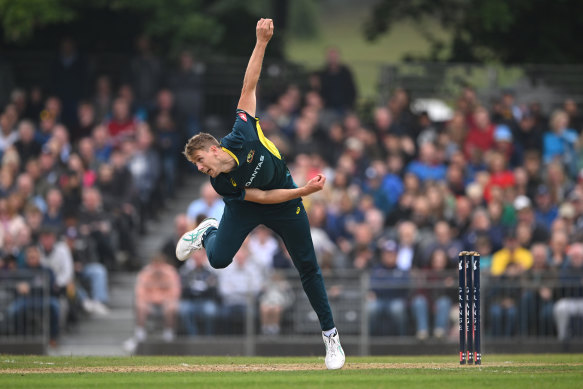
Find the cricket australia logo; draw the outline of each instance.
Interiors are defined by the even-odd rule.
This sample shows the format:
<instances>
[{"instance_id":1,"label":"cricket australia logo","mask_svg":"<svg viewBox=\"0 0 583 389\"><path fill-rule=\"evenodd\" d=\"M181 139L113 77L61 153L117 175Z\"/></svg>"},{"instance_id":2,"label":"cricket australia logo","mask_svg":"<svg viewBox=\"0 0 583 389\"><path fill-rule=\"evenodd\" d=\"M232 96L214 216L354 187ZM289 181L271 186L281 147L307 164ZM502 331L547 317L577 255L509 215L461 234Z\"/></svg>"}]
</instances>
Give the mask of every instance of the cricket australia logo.
<instances>
[{"instance_id":1,"label":"cricket australia logo","mask_svg":"<svg viewBox=\"0 0 583 389\"><path fill-rule=\"evenodd\" d=\"M251 163L253 160L255 152L255 150L251 150L248 154L246 159L247 163Z\"/></svg>"},{"instance_id":2,"label":"cricket australia logo","mask_svg":"<svg viewBox=\"0 0 583 389\"><path fill-rule=\"evenodd\" d=\"M259 162L255 168L249 180L245 183L245 187L249 187L252 183L253 181L256 177L263 164L264 160L264 155L261 155L260 158Z\"/></svg>"}]
</instances>

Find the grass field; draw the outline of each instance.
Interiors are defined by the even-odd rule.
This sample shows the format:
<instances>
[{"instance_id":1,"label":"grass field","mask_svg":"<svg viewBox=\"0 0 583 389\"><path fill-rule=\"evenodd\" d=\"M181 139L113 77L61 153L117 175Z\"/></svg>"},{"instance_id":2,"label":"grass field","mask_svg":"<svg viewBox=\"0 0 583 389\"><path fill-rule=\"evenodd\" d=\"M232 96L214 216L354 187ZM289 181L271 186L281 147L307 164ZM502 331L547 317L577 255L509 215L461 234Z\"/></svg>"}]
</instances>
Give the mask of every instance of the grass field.
<instances>
[{"instance_id":1,"label":"grass field","mask_svg":"<svg viewBox=\"0 0 583 389\"><path fill-rule=\"evenodd\" d=\"M216 388L354 388L455 388L459 387L526 388L583 388L583 354L549 355L514 355L486 355L482 366L459 366L455 356L385 357L350 357L342 371L326 371L321 357L287 358L199 357L58 357L0 355L0 388Z\"/></svg>"}]
</instances>

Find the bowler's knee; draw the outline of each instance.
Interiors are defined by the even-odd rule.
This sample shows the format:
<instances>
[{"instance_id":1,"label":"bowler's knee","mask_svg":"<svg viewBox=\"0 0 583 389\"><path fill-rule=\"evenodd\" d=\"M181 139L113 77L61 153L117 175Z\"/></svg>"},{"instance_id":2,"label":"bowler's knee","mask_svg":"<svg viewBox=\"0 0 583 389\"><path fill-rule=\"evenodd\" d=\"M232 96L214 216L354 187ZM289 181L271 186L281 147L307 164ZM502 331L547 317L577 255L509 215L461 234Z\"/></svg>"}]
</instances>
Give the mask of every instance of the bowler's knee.
<instances>
[{"instance_id":1,"label":"bowler's knee","mask_svg":"<svg viewBox=\"0 0 583 389\"><path fill-rule=\"evenodd\" d=\"M207 255L209 262L210 265L215 269L221 269L225 268L229 265L232 260L232 256L230 259L229 257L225 255L221 255L216 253L210 252L207 249Z\"/></svg>"}]
</instances>

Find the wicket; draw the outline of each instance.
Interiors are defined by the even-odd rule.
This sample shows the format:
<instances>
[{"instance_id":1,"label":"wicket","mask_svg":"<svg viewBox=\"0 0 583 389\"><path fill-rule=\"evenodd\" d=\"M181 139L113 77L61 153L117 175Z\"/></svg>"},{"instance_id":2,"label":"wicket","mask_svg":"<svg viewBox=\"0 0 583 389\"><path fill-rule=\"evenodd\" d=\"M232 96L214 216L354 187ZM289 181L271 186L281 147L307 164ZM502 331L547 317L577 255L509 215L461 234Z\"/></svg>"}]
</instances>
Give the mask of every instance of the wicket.
<instances>
[{"instance_id":1,"label":"wicket","mask_svg":"<svg viewBox=\"0 0 583 389\"><path fill-rule=\"evenodd\" d=\"M458 257L459 283L458 295L459 305L459 346L460 364L474 364L481 365L480 320L480 253L473 251L461 251Z\"/></svg>"}]
</instances>

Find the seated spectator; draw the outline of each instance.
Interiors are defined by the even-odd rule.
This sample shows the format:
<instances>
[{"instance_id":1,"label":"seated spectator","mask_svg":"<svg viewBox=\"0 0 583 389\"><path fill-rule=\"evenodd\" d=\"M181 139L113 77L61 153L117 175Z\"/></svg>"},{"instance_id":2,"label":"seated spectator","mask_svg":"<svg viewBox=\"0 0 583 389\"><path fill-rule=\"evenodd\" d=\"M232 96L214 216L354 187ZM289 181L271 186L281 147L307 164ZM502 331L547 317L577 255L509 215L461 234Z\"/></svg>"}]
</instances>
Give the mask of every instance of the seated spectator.
<instances>
[{"instance_id":1,"label":"seated spectator","mask_svg":"<svg viewBox=\"0 0 583 389\"><path fill-rule=\"evenodd\" d=\"M65 242L69 248L73 257L76 283L76 295L84 310L89 313L100 315L108 315L109 309L107 305L109 301L108 282L108 271L101 263L95 262L95 258L88 254L88 249L82 237L80 237L77 229L74 225L68 227L65 232Z\"/></svg>"},{"instance_id":2,"label":"seated spectator","mask_svg":"<svg viewBox=\"0 0 583 389\"><path fill-rule=\"evenodd\" d=\"M78 222L78 230L80 235L91 249L88 254L97 261L101 263L109 270L115 269L117 266L116 256L112 242L112 223L110 217L104 210L102 206L101 194L97 188L86 188L83 192L83 204L80 211Z\"/></svg>"},{"instance_id":3,"label":"seated spectator","mask_svg":"<svg viewBox=\"0 0 583 389\"><path fill-rule=\"evenodd\" d=\"M222 301L221 311L220 313L221 325L225 327L223 331L227 333L245 333L245 327L247 308L249 303L254 304L258 295L264 284L264 270L261 266L249 252L248 241L245 241L235 256L231 265L222 270L218 273L219 291Z\"/></svg>"},{"instance_id":4,"label":"seated spectator","mask_svg":"<svg viewBox=\"0 0 583 389\"><path fill-rule=\"evenodd\" d=\"M125 140L133 138L135 136L137 128L137 122L133 116L132 116L130 103L124 97L119 97L114 100L112 111L112 117L106 124L109 134L113 141L113 145L118 145Z\"/></svg>"},{"instance_id":5,"label":"seated spectator","mask_svg":"<svg viewBox=\"0 0 583 389\"><path fill-rule=\"evenodd\" d=\"M27 161L32 158L36 158L40 155L41 149L41 145L35 138L35 127L33 122L29 120L22 120L18 126L18 130L19 138L14 144L14 146L18 152L21 162L21 166L25 166Z\"/></svg>"},{"instance_id":6,"label":"seated spectator","mask_svg":"<svg viewBox=\"0 0 583 389\"><path fill-rule=\"evenodd\" d=\"M543 162L547 164L554 160L558 160L563 163L569 175L573 177L576 173L576 162L575 147L578 137L577 132L567 127L569 124L569 118L566 112L561 110L556 110L551 117L550 124L550 132L545 132L543 140Z\"/></svg>"},{"instance_id":7,"label":"seated spectator","mask_svg":"<svg viewBox=\"0 0 583 389\"><path fill-rule=\"evenodd\" d=\"M583 316L583 290L582 286L583 276L583 243L576 243L571 246L569 253L570 258L569 265L565 268L560 270L561 297L556 303L554 307L553 312L558 334L558 339L566 345L572 335L573 328L571 328L572 320L577 317L580 321Z\"/></svg>"},{"instance_id":8,"label":"seated spectator","mask_svg":"<svg viewBox=\"0 0 583 389\"><path fill-rule=\"evenodd\" d=\"M193 226L189 221L186 215L181 213L176 215L174 219L174 230L170 236L166 240L163 244L161 251L167 258L167 260L178 269L186 262L181 261L176 258L176 245L180 238L188 231L192 230ZM194 224L198 225L207 216L198 219Z\"/></svg>"},{"instance_id":9,"label":"seated spectator","mask_svg":"<svg viewBox=\"0 0 583 389\"><path fill-rule=\"evenodd\" d=\"M536 207L535 216L538 223L549 226L552 225L553 221L557 218L558 214L558 208L552 197L548 187L544 185L540 185L537 190L535 198L535 203Z\"/></svg>"},{"instance_id":10,"label":"seated spectator","mask_svg":"<svg viewBox=\"0 0 583 389\"><path fill-rule=\"evenodd\" d=\"M548 227L537 222L535 216L531 201L527 196L517 196L513 203L514 209L515 209L518 223L526 224L531 229L532 235L531 243L540 242L547 243L549 238L549 232Z\"/></svg>"},{"instance_id":11,"label":"seated spectator","mask_svg":"<svg viewBox=\"0 0 583 389\"><path fill-rule=\"evenodd\" d=\"M58 289L55 283L55 279L54 274L50 268L46 267L41 264L41 253L38 246L30 245L25 250L25 269L31 272L31 279L18 283L16 287L16 294L15 299L8 308L8 314L10 322L14 324L17 332L27 333L28 318L33 318L46 312L44 305L48 298L44 295L47 290L49 294L48 301L50 345L56 347L59 334L59 313L60 309L58 296Z\"/></svg>"},{"instance_id":12,"label":"seated spectator","mask_svg":"<svg viewBox=\"0 0 583 389\"><path fill-rule=\"evenodd\" d=\"M520 291L518 281L525 271L531 268L533 260L532 255L528 250L518 246L518 243L515 230L511 229L506 234L504 242L504 247L493 255L491 270L491 276L496 277L488 293L487 300L491 302L488 310L490 322L491 336L504 336L509 337L515 334L517 323L518 325L518 311L519 295Z\"/></svg>"},{"instance_id":13,"label":"seated spectator","mask_svg":"<svg viewBox=\"0 0 583 389\"><path fill-rule=\"evenodd\" d=\"M192 255L179 270L182 288L182 293L179 308L179 315L183 326L187 335L192 336L202 334L207 335L215 335L216 320L219 312L218 297L218 281L215 271L209 265L205 250L197 250ZM197 323L202 323L203 332L200 330Z\"/></svg>"},{"instance_id":14,"label":"seated spectator","mask_svg":"<svg viewBox=\"0 0 583 389\"><path fill-rule=\"evenodd\" d=\"M388 240L382 244L381 248L380 263L372 268L370 275L370 284L371 290L368 297L368 311L371 335L376 336L393 335L404 336L407 332L407 303L409 279L409 271L400 269L397 265L397 257L398 247L396 242L392 240Z\"/></svg>"},{"instance_id":15,"label":"seated spectator","mask_svg":"<svg viewBox=\"0 0 583 389\"><path fill-rule=\"evenodd\" d=\"M63 325L71 324L78 322L78 312L75 305L74 271L72 255L69 248L66 243L58 239L58 231L48 225L41 228L39 239L39 247L41 255L41 263L52 270L55 278L55 287L60 298L61 314L60 320Z\"/></svg>"},{"instance_id":16,"label":"seated spectator","mask_svg":"<svg viewBox=\"0 0 583 389\"><path fill-rule=\"evenodd\" d=\"M407 167L407 171L416 175L422 182L427 180L438 181L443 181L446 177L447 169L441 159L440 154L433 143L425 143L421 145L419 153L419 160L411 162Z\"/></svg>"},{"instance_id":17,"label":"seated spectator","mask_svg":"<svg viewBox=\"0 0 583 389\"><path fill-rule=\"evenodd\" d=\"M174 267L168 264L163 254L156 254L152 259L150 264L144 267L138 274L135 287L135 293L136 325L133 337L124 342L124 348L129 352L134 352L139 342L143 342L147 338L146 323L149 315L153 313L162 313L164 324L164 328L162 336L163 340L167 342L174 340L175 334L175 320L178 309L181 290L180 278Z\"/></svg>"},{"instance_id":18,"label":"seated spectator","mask_svg":"<svg viewBox=\"0 0 583 389\"><path fill-rule=\"evenodd\" d=\"M416 335L419 340L425 340L429 335L430 321L430 317L433 317L433 336L439 339L444 337L448 333L449 327L449 315L454 297L452 293L455 284L454 275L451 270L455 268L447 255L446 251L438 247L432 254L430 258L430 266L428 270L418 274L422 277L421 282L429 287L416 291L411 303L412 311L416 324Z\"/></svg>"},{"instance_id":19,"label":"seated spectator","mask_svg":"<svg viewBox=\"0 0 583 389\"><path fill-rule=\"evenodd\" d=\"M553 291L552 286L547 282L555 279L558 274L557 270L549 266L548 259L548 251L546 245L538 243L532 246L531 251L533 259L533 264L531 268L524 272L524 280L530 285L524 288L520 303L520 327L521 335L526 336L531 335L548 336L553 334Z\"/></svg>"},{"instance_id":20,"label":"seated spectator","mask_svg":"<svg viewBox=\"0 0 583 389\"><path fill-rule=\"evenodd\" d=\"M259 297L259 307L261 331L263 335L279 335L281 331L282 321L284 311L292 305L295 297L290 285L283 274L277 271L272 271Z\"/></svg>"},{"instance_id":21,"label":"seated spectator","mask_svg":"<svg viewBox=\"0 0 583 389\"><path fill-rule=\"evenodd\" d=\"M464 143L464 151L467 158L469 158L477 152L481 152L482 154L492 149L494 145L494 135L495 127L491 122L489 113L485 107L479 107L474 110L473 117L473 122L471 125Z\"/></svg>"},{"instance_id":22,"label":"seated spectator","mask_svg":"<svg viewBox=\"0 0 583 389\"><path fill-rule=\"evenodd\" d=\"M197 217L201 214L220 220L222 216L224 207L225 206L223 201L213 188L210 182L205 182L200 189L200 197L192 202L188 207L186 214L191 223L195 221Z\"/></svg>"},{"instance_id":23,"label":"seated spectator","mask_svg":"<svg viewBox=\"0 0 583 389\"><path fill-rule=\"evenodd\" d=\"M262 225L256 227L250 236L248 244L250 252L254 253L254 257L265 270L269 270L272 269L273 263L273 257L278 250L279 245L277 239L274 237L272 232L266 227Z\"/></svg>"}]
</instances>

